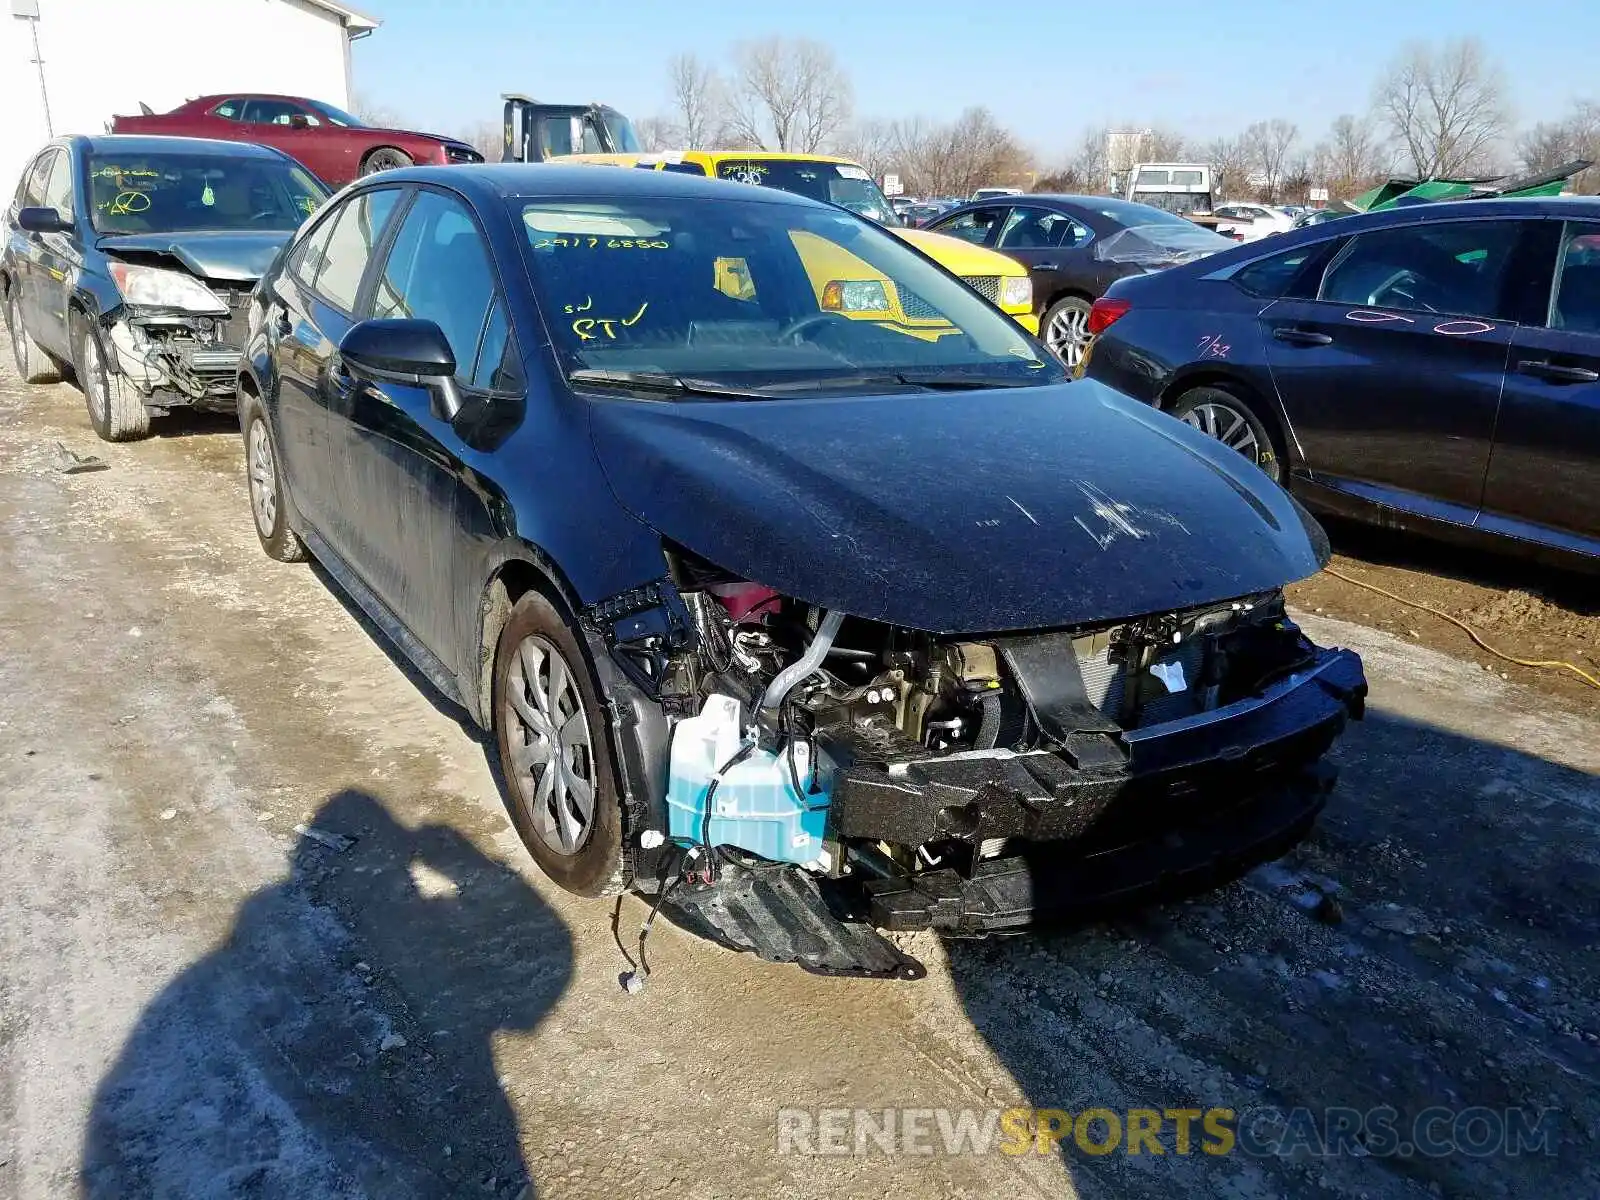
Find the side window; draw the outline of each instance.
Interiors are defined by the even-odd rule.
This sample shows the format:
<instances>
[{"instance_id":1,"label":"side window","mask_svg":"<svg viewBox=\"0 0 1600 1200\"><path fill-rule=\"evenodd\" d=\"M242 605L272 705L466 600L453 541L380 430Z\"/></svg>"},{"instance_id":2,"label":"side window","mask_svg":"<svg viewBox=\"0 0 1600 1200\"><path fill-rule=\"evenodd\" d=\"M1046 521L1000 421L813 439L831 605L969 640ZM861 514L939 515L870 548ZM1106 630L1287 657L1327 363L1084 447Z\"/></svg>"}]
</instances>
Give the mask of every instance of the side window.
<instances>
[{"instance_id":1,"label":"side window","mask_svg":"<svg viewBox=\"0 0 1600 1200\"><path fill-rule=\"evenodd\" d=\"M494 340L498 339L501 359L509 352L509 328L497 333L489 319L496 297L495 279L486 245L465 205L458 200L438 192L422 191L407 212L393 242L374 296L374 317L405 317L435 321L445 334L458 364L457 377L464 383L480 386L479 379L492 379L503 365L495 361Z\"/></svg>"},{"instance_id":2,"label":"side window","mask_svg":"<svg viewBox=\"0 0 1600 1200\"><path fill-rule=\"evenodd\" d=\"M1258 261L1238 271L1233 277L1233 282L1249 294L1263 298L1276 299L1291 296L1303 299L1315 294L1316 288L1313 276L1320 264L1325 263L1338 240L1304 245Z\"/></svg>"},{"instance_id":3,"label":"side window","mask_svg":"<svg viewBox=\"0 0 1600 1200\"><path fill-rule=\"evenodd\" d=\"M289 125L291 115L306 115L304 109L292 102L272 99L251 99L245 102L242 119L247 123L264 124Z\"/></svg>"},{"instance_id":4,"label":"side window","mask_svg":"<svg viewBox=\"0 0 1600 1200\"><path fill-rule=\"evenodd\" d=\"M243 117L244 102L237 98L231 98L221 102L210 111L212 115L231 121L241 121Z\"/></svg>"},{"instance_id":5,"label":"side window","mask_svg":"<svg viewBox=\"0 0 1600 1200\"><path fill-rule=\"evenodd\" d=\"M69 152L57 152L45 185L44 205L58 211L64 218L72 219L74 215L72 158Z\"/></svg>"},{"instance_id":6,"label":"side window","mask_svg":"<svg viewBox=\"0 0 1600 1200\"><path fill-rule=\"evenodd\" d=\"M1335 303L1494 319L1511 319L1502 294L1505 272L1523 226L1515 220L1433 222L1382 229L1357 236L1326 274L1319 299Z\"/></svg>"},{"instance_id":7,"label":"side window","mask_svg":"<svg viewBox=\"0 0 1600 1200\"><path fill-rule=\"evenodd\" d=\"M701 164L691 161L683 161L675 163L669 162L662 165L661 170L668 172L681 173L703 177L708 173Z\"/></svg>"},{"instance_id":8,"label":"side window","mask_svg":"<svg viewBox=\"0 0 1600 1200\"><path fill-rule=\"evenodd\" d=\"M289 271L301 284L308 288L314 287L316 276L326 260L326 248L333 229L337 223L343 207L330 212L299 244L292 253Z\"/></svg>"},{"instance_id":9,"label":"side window","mask_svg":"<svg viewBox=\"0 0 1600 1200\"><path fill-rule=\"evenodd\" d=\"M1071 233L1072 219L1050 210L1032 207L1015 207L1011 211L1000 233L996 246L1001 249L1027 249L1050 248L1072 243Z\"/></svg>"},{"instance_id":10,"label":"side window","mask_svg":"<svg viewBox=\"0 0 1600 1200\"><path fill-rule=\"evenodd\" d=\"M1600 335L1600 222L1567 222L1565 229L1549 323L1551 328L1574 333Z\"/></svg>"},{"instance_id":11,"label":"side window","mask_svg":"<svg viewBox=\"0 0 1600 1200\"><path fill-rule=\"evenodd\" d=\"M49 150L36 159L25 174L22 191L19 200L19 207L43 207L46 187L52 165L59 152L55 150Z\"/></svg>"},{"instance_id":12,"label":"side window","mask_svg":"<svg viewBox=\"0 0 1600 1200\"><path fill-rule=\"evenodd\" d=\"M965 212L935 227L935 232L955 237L980 245L992 244L1003 209L982 208Z\"/></svg>"},{"instance_id":13,"label":"side window","mask_svg":"<svg viewBox=\"0 0 1600 1200\"><path fill-rule=\"evenodd\" d=\"M314 278L313 288L331 303L347 313L353 312L363 276L374 248L382 236L384 226L399 196L399 189L386 188L360 194L347 203L335 219L321 255L322 260Z\"/></svg>"},{"instance_id":14,"label":"side window","mask_svg":"<svg viewBox=\"0 0 1600 1200\"><path fill-rule=\"evenodd\" d=\"M509 321L504 302L497 298L492 306L480 343L470 377L470 383L474 388L496 391L519 391L524 383L519 356L510 333Z\"/></svg>"}]
</instances>

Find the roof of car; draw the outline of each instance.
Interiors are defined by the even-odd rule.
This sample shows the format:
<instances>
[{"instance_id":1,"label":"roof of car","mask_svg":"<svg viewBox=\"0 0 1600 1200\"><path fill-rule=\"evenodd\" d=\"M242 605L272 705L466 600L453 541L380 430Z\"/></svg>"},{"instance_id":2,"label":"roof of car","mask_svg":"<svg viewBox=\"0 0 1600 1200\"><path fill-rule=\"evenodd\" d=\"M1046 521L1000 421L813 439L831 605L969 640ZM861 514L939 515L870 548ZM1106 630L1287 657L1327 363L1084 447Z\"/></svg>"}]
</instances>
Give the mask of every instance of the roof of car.
<instances>
[{"instance_id":1,"label":"roof of car","mask_svg":"<svg viewBox=\"0 0 1600 1200\"><path fill-rule=\"evenodd\" d=\"M138 134L107 134L90 136L80 135L62 139L65 143L79 147L84 153L147 153L283 159L288 157L276 149L258 144L186 137Z\"/></svg>"},{"instance_id":2,"label":"roof of car","mask_svg":"<svg viewBox=\"0 0 1600 1200\"><path fill-rule=\"evenodd\" d=\"M775 204L794 204L825 208L830 207L809 198L775 188L761 187L693 175L595 164L579 165L500 163L486 163L397 169L369 178L392 182L431 182L449 185L461 191L504 198L568 198L610 196L658 198L701 198Z\"/></svg>"}]
</instances>

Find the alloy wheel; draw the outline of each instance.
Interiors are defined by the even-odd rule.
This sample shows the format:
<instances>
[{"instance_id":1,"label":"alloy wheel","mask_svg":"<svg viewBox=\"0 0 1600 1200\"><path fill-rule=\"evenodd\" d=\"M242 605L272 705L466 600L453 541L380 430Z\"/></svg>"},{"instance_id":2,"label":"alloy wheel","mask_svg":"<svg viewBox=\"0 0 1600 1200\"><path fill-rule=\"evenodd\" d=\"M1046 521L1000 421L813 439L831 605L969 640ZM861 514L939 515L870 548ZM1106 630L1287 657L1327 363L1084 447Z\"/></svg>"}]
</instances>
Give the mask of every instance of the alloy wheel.
<instances>
[{"instance_id":1,"label":"alloy wheel","mask_svg":"<svg viewBox=\"0 0 1600 1200\"><path fill-rule=\"evenodd\" d=\"M1225 404L1213 402L1205 402L1194 406L1181 417L1184 422L1242 454L1253 462L1260 462L1262 448L1251 422L1245 414Z\"/></svg>"},{"instance_id":2,"label":"alloy wheel","mask_svg":"<svg viewBox=\"0 0 1600 1200\"><path fill-rule=\"evenodd\" d=\"M507 673L503 717L509 737L510 761L504 765L516 794L527 811L537 835L554 851L570 856L582 848L595 821L596 767L591 744L588 717L575 672L552 641L535 633L520 643Z\"/></svg>"},{"instance_id":3,"label":"alloy wheel","mask_svg":"<svg viewBox=\"0 0 1600 1200\"><path fill-rule=\"evenodd\" d=\"M85 333L81 358L83 377L80 381L92 419L98 427L105 422L108 408L107 388L108 383L97 339L90 333Z\"/></svg>"},{"instance_id":4,"label":"alloy wheel","mask_svg":"<svg viewBox=\"0 0 1600 1200\"><path fill-rule=\"evenodd\" d=\"M1063 307L1052 316L1046 330L1045 338L1048 348L1069 367L1076 367L1081 361L1089 339L1087 312L1075 307Z\"/></svg>"},{"instance_id":5,"label":"alloy wheel","mask_svg":"<svg viewBox=\"0 0 1600 1200\"><path fill-rule=\"evenodd\" d=\"M264 421L258 418L251 425L247 451L249 487L253 511L258 531L263 539L271 538L277 519L276 472L271 440Z\"/></svg>"},{"instance_id":6,"label":"alloy wheel","mask_svg":"<svg viewBox=\"0 0 1600 1200\"><path fill-rule=\"evenodd\" d=\"M12 295L7 310L7 318L14 358L19 372L26 373L27 369L25 334L22 327L19 301Z\"/></svg>"}]
</instances>

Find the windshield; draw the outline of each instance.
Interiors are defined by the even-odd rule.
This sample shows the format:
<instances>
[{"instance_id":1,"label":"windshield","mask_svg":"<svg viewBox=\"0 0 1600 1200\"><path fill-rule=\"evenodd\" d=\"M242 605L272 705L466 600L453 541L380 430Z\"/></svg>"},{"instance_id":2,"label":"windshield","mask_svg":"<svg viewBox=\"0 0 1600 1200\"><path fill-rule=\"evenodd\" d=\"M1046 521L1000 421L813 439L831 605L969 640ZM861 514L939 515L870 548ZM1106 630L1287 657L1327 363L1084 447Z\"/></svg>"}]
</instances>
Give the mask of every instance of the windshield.
<instances>
[{"instance_id":1,"label":"windshield","mask_svg":"<svg viewBox=\"0 0 1600 1200\"><path fill-rule=\"evenodd\" d=\"M637 153L641 151L641 144L629 119L619 112L604 107L600 112L604 125L617 153Z\"/></svg>"},{"instance_id":2,"label":"windshield","mask_svg":"<svg viewBox=\"0 0 1600 1200\"><path fill-rule=\"evenodd\" d=\"M307 105L320 116L335 125L350 128L366 128L367 124L360 119L329 104L313 100L307 100Z\"/></svg>"},{"instance_id":3,"label":"windshield","mask_svg":"<svg viewBox=\"0 0 1600 1200\"><path fill-rule=\"evenodd\" d=\"M101 233L132 233L218 230L293 231L318 208L329 193L300 166L281 158L129 153L90 155L88 166L93 225Z\"/></svg>"},{"instance_id":4,"label":"windshield","mask_svg":"<svg viewBox=\"0 0 1600 1200\"><path fill-rule=\"evenodd\" d=\"M936 374L929 386L1041 384L1065 379L1055 361L1005 316L891 235L847 213L797 204L648 198L528 202L520 210L533 280L567 371L601 371L719 383L725 387L827 390L845 388L848 376L869 377L881 392L885 376Z\"/></svg>"},{"instance_id":5,"label":"windshield","mask_svg":"<svg viewBox=\"0 0 1600 1200\"><path fill-rule=\"evenodd\" d=\"M844 207L857 214L886 225L900 225L899 219L871 176L862 168L853 164L818 161L773 159L758 157L740 157L722 159L715 170L719 178L755 185L775 188Z\"/></svg>"},{"instance_id":6,"label":"windshield","mask_svg":"<svg viewBox=\"0 0 1600 1200\"><path fill-rule=\"evenodd\" d=\"M1163 266L1186 262L1234 247L1236 243L1214 232L1179 218L1170 222L1137 225L1108 236L1095 243L1094 255L1102 261L1153 266Z\"/></svg>"}]
</instances>

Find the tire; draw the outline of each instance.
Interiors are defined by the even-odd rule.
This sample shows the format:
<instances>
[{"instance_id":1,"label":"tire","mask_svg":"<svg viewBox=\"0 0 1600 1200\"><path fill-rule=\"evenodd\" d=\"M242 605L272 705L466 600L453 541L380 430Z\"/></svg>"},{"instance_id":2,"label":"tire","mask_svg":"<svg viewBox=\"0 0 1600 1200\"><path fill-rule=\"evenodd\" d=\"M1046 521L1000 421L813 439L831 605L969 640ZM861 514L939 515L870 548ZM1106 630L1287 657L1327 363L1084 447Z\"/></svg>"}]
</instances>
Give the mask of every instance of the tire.
<instances>
[{"instance_id":1,"label":"tire","mask_svg":"<svg viewBox=\"0 0 1600 1200\"><path fill-rule=\"evenodd\" d=\"M119 372L114 372L107 366L102 346L93 326L88 321L79 321L75 372L84 395L90 422L98 436L107 442L127 442L141 439L149 435L151 415L137 389Z\"/></svg>"},{"instance_id":2,"label":"tire","mask_svg":"<svg viewBox=\"0 0 1600 1200\"><path fill-rule=\"evenodd\" d=\"M243 407L243 431L247 480L253 523L264 552L275 560L288 563L303 562L308 556L305 545L292 526L293 509L284 490L275 441L260 402L252 398Z\"/></svg>"},{"instance_id":3,"label":"tire","mask_svg":"<svg viewBox=\"0 0 1600 1200\"><path fill-rule=\"evenodd\" d=\"M360 165L360 176L366 176L383 171L412 166L415 161L403 151L390 147L381 147L369 152Z\"/></svg>"},{"instance_id":4,"label":"tire","mask_svg":"<svg viewBox=\"0 0 1600 1200\"><path fill-rule=\"evenodd\" d=\"M586 897L619 894L629 885L622 859L622 808L597 685L584 653L566 619L546 597L536 591L525 594L512 609L497 646L493 678L493 722L511 820L528 851L545 874L565 890ZM582 817L582 788L571 785L571 779L587 785L590 798L588 816ZM553 666L558 659L565 679L557 679ZM565 776L558 771L557 761L567 764ZM550 753L552 742L559 747L559 756ZM544 716L554 708L554 723Z\"/></svg>"},{"instance_id":5,"label":"tire","mask_svg":"<svg viewBox=\"0 0 1600 1200\"><path fill-rule=\"evenodd\" d=\"M1251 461L1275 482L1282 483L1283 467L1277 439L1249 402L1231 392L1218 387L1204 386L1185 391L1167 410L1170 414L1237 451Z\"/></svg>"},{"instance_id":6,"label":"tire","mask_svg":"<svg viewBox=\"0 0 1600 1200\"><path fill-rule=\"evenodd\" d=\"M1084 350L1088 342L1088 317L1092 305L1089 301L1077 296L1067 296L1055 302L1046 311L1040 323L1040 336L1050 350L1069 368L1075 368L1082 359Z\"/></svg>"},{"instance_id":7,"label":"tire","mask_svg":"<svg viewBox=\"0 0 1600 1200\"><path fill-rule=\"evenodd\" d=\"M26 330L22 320L16 284L8 291L6 318L15 364L24 383L39 384L59 382L63 377L59 362L44 351Z\"/></svg>"}]
</instances>

